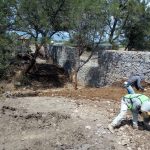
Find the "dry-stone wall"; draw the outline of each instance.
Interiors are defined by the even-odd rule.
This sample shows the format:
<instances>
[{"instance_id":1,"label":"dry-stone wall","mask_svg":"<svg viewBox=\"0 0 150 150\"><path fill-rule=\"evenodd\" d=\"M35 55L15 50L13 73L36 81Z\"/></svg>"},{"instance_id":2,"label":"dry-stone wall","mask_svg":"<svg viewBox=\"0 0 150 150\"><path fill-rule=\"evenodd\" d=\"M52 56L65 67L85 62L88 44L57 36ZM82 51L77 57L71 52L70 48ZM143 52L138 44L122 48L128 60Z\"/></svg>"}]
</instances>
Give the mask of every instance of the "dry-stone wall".
<instances>
[{"instance_id":1,"label":"dry-stone wall","mask_svg":"<svg viewBox=\"0 0 150 150\"><path fill-rule=\"evenodd\" d=\"M132 73L141 73L145 71L150 69L150 52L141 52L129 51L131 52L126 51L106 50L102 51L101 49L97 54L92 57L92 59L81 68L78 74L78 79L81 85L98 87L112 84L112 83L120 80L124 78L128 78ZM59 46L51 46L49 51L51 56L52 56L54 63L56 63L61 66L64 67L69 74L74 66L75 65L79 66L79 61L81 64L82 63L87 59L86 55L79 60L79 58L76 49L71 47ZM148 81L150 81L150 72L145 76Z\"/></svg>"},{"instance_id":2,"label":"dry-stone wall","mask_svg":"<svg viewBox=\"0 0 150 150\"><path fill-rule=\"evenodd\" d=\"M99 51L99 57L98 61L100 72L99 77L99 85L107 85L119 80L123 78L123 77L127 77L127 78L133 73L141 73L146 71L150 69L150 52L146 52L124 51L120 51L108 50L106 51ZM146 74L146 80L150 81L150 72Z\"/></svg>"},{"instance_id":3,"label":"dry-stone wall","mask_svg":"<svg viewBox=\"0 0 150 150\"><path fill-rule=\"evenodd\" d=\"M79 71L78 74L78 79L81 85L95 87L99 87L100 79L100 70L98 62L98 55L94 55ZM80 61L81 63L87 60L88 56L83 56L82 58L81 56L81 61Z\"/></svg>"},{"instance_id":4,"label":"dry-stone wall","mask_svg":"<svg viewBox=\"0 0 150 150\"><path fill-rule=\"evenodd\" d=\"M76 49L77 48L62 46L61 45L59 46L53 45L55 46L50 46L49 49L49 53L53 60L53 63L59 65L65 69L67 73L68 72L70 75L72 68L74 68L75 65L80 65L78 64L79 60L77 56L78 56Z\"/></svg>"}]
</instances>

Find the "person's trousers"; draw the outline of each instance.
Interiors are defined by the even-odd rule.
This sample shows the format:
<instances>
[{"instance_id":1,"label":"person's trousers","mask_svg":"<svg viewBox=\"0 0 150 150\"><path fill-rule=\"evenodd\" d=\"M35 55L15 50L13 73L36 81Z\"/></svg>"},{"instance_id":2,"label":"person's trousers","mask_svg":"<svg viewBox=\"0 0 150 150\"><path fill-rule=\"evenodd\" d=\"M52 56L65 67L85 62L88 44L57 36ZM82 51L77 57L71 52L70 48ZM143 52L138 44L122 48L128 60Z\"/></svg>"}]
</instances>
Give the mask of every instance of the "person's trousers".
<instances>
[{"instance_id":1,"label":"person's trousers","mask_svg":"<svg viewBox=\"0 0 150 150\"><path fill-rule=\"evenodd\" d=\"M128 109L128 108L124 100L122 98L121 103L121 105L120 112L116 118L115 116L115 118L112 122L111 124L113 124L111 125L115 127L120 125L123 119L124 120L125 119ZM133 125L137 126L138 125L137 121L138 123L138 111L132 111L132 121Z\"/></svg>"},{"instance_id":2,"label":"person's trousers","mask_svg":"<svg viewBox=\"0 0 150 150\"><path fill-rule=\"evenodd\" d=\"M127 90L128 94L135 94L135 93L131 85L128 84L128 82L124 82L124 86Z\"/></svg>"},{"instance_id":3,"label":"person's trousers","mask_svg":"<svg viewBox=\"0 0 150 150\"><path fill-rule=\"evenodd\" d=\"M130 85L126 87L128 94L135 94L135 92L132 87L131 85Z\"/></svg>"},{"instance_id":4,"label":"person's trousers","mask_svg":"<svg viewBox=\"0 0 150 150\"><path fill-rule=\"evenodd\" d=\"M117 118L116 116L112 123L112 126L115 126L113 127L118 126L122 123L120 122L125 119L128 108L124 101L123 102L123 98L121 101L121 105L120 112L117 116Z\"/></svg>"}]
</instances>

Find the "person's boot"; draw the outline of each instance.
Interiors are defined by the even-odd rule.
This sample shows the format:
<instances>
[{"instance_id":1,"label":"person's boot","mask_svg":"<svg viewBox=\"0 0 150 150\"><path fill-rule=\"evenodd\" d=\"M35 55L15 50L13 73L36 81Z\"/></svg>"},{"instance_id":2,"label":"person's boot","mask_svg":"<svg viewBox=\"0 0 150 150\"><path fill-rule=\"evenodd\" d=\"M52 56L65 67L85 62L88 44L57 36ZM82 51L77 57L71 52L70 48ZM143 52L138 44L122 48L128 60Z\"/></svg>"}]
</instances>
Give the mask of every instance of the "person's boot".
<instances>
[{"instance_id":1,"label":"person's boot","mask_svg":"<svg viewBox=\"0 0 150 150\"><path fill-rule=\"evenodd\" d=\"M112 124L110 124L109 123L108 128L111 133L114 133L114 131L115 133L114 128Z\"/></svg>"}]
</instances>

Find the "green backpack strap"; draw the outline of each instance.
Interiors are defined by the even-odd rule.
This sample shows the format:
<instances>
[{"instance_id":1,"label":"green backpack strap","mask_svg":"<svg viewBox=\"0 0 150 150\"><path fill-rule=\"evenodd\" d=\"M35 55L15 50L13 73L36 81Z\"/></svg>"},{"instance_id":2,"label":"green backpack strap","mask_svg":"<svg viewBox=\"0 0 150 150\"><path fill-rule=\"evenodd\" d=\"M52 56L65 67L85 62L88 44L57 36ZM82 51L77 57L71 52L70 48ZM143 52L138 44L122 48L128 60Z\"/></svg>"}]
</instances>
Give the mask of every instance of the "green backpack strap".
<instances>
[{"instance_id":1,"label":"green backpack strap","mask_svg":"<svg viewBox=\"0 0 150 150\"><path fill-rule=\"evenodd\" d=\"M124 96L125 98L130 99L139 97L143 94L128 94Z\"/></svg>"},{"instance_id":2,"label":"green backpack strap","mask_svg":"<svg viewBox=\"0 0 150 150\"><path fill-rule=\"evenodd\" d=\"M128 109L132 110L133 106L132 98L133 99L134 98L138 98L141 102L141 104L146 101L149 101L150 99L150 98L142 94L128 94L124 96L123 99L125 102L126 102L125 99L129 99L130 101L130 103L126 103L127 104L128 108Z\"/></svg>"}]
</instances>

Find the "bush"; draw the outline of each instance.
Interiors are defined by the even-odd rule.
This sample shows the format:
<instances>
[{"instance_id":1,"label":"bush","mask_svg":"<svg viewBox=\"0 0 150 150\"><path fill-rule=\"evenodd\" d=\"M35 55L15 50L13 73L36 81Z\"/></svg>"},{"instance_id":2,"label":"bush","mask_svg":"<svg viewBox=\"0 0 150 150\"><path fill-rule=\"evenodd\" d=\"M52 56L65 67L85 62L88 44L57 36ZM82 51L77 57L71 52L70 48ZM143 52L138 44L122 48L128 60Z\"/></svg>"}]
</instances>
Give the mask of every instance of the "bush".
<instances>
[{"instance_id":1,"label":"bush","mask_svg":"<svg viewBox=\"0 0 150 150\"><path fill-rule=\"evenodd\" d=\"M4 77L5 74L7 69L8 69L8 66L3 66L5 65L0 64L0 79Z\"/></svg>"},{"instance_id":2,"label":"bush","mask_svg":"<svg viewBox=\"0 0 150 150\"><path fill-rule=\"evenodd\" d=\"M118 50L119 49L119 45L115 44L113 44L112 47L113 50Z\"/></svg>"}]
</instances>

